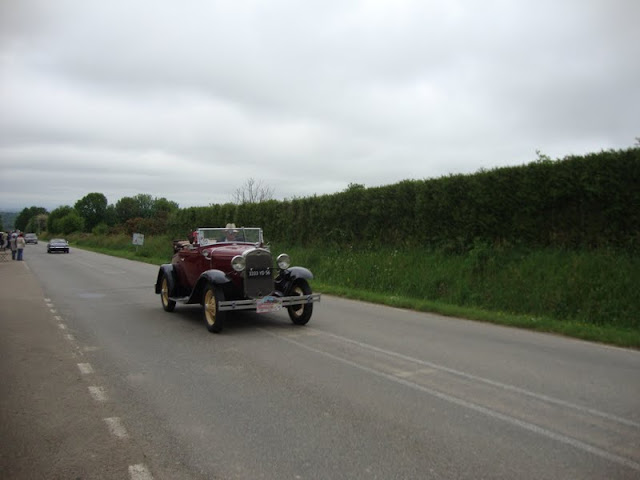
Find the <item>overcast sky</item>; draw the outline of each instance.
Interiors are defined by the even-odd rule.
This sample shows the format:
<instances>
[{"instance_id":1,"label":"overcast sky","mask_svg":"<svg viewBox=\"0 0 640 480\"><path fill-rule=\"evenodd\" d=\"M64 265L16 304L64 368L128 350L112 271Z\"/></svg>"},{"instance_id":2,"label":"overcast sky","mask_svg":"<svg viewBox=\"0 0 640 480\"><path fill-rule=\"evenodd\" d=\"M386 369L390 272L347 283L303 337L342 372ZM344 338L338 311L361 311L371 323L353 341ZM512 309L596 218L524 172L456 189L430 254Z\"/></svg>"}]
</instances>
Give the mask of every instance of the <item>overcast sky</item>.
<instances>
[{"instance_id":1,"label":"overcast sky","mask_svg":"<svg viewBox=\"0 0 640 480\"><path fill-rule=\"evenodd\" d=\"M234 191L250 177L272 188L277 200L343 191L352 182L372 186L534 162L537 150L553 158L632 146L640 133L640 1L634 0L266 0L262 1L168 0L0 0L0 210L71 205L92 191L104 193L110 203L141 193L173 200L183 207L230 202Z\"/></svg>"}]
</instances>

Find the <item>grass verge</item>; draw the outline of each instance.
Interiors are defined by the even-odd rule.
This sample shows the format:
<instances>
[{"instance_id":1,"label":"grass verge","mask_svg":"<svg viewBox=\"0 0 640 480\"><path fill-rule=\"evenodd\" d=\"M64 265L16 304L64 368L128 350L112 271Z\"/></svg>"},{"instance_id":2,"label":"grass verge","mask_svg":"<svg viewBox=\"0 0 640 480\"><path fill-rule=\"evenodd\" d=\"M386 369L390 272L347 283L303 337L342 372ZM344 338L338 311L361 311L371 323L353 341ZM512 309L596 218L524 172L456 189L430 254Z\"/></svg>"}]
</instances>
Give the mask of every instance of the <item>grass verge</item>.
<instances>
[{"instance_id":1,"label":"grass verge","mask_svg":"<svg viewBox=\"0 0 640 480\"><path fill-rule=\"evenodd\" d=\"M541 332L557 334L578 339L628 348L640 349L640 333L630 329L593 325L575 321L559 320L549 317L510 313L448 304L437 301L431 301L395 295L390 295L325 284L314 280L313 286L315 290L330 295L411 310L438 314L443 316L460 318Z\"/></svg>"}]
</instances>

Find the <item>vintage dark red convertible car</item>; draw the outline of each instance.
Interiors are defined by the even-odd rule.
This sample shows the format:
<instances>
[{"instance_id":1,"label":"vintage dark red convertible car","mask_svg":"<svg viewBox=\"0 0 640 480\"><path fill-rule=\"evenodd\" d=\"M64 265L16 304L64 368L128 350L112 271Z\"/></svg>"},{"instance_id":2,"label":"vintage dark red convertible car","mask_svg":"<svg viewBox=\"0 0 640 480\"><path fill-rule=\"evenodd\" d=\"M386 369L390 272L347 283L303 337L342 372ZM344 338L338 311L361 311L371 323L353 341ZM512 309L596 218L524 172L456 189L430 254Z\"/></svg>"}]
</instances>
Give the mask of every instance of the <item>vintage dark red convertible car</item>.
<instances>
[{"instance_id":1,"label":"vintage dark red convertible car","mask_svg":"<svg viewBox=\"0 0 640 480\"><path fill-rule=\"evenodd\" d=\"M306 325L311 318L314 302L320 301L320 294L313 293L308 281L314 277L305 267L291 266L288 254L280 254L274 263L270 250L264 243L262 230L258 228L236 228L232 223L223 228L200 228L195 231L191 241L174 241L174 255L170 264L160 265L154 292L159 293L164 311L173 312L177 303L190 304L201 304L205 323L210 332L218 333L222 331L228 312L239 310L254 310L259 313L272 312L287 308L290 319L295 325Z\"/></svg>"}]
</instances>

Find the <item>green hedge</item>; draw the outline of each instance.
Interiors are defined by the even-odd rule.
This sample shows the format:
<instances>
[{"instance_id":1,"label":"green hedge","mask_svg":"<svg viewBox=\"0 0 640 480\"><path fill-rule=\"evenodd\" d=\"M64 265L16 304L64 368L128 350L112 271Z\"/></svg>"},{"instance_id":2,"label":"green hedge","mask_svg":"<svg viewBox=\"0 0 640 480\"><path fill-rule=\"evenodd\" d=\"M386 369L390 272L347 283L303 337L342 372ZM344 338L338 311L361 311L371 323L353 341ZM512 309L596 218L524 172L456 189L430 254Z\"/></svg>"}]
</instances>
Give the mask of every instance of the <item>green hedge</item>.
<instances>
[{"instance_id":1,"label":"green hedge","mask_svg":"<svg viewBox=\"0 0 640 480\"><path fill-rule=\"evenodd\" d=\"M527 165L497 168L466 175L452 175L435 179L407 180L393 185L371 188L355 185L340 193L289 200L239 205L230 204L180 209L170 220L171 234L183 238L190 229L200 226L220 226L232 221L238 225L263 227L267 239L302 245L345 244L368 245L425 246L460 252L468 250L478 242L494 245L518 245L532 247L592 248L611 247L637 252L640 242L640 148L635 147L624 150L605 151L584 156L572 156L553 161L544 157Z\"/></svg>"}]
</instances>

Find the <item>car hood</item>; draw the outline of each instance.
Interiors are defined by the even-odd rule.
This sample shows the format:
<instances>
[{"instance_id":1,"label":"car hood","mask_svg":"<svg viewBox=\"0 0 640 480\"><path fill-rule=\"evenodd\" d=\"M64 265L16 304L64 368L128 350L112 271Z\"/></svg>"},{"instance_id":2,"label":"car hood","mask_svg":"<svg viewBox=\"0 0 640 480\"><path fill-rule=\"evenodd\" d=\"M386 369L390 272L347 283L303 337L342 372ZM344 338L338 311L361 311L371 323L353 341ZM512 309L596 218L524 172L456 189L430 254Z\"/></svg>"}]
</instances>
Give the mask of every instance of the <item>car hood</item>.
<instances>
[{"instance_id":1,"label":"car hood","mask_svg":"<svg viewBox=\"0 0 640 480\"><path fill-rule=\"evenodd\" d=\"M253 244L227 244L229 245L212 246L205 248L209 251L212 258L218 260L227 260L230 262L232 258L238 255L242 255L242 253L248 250L256 248Z\"/></svg>"}]
</instances>

